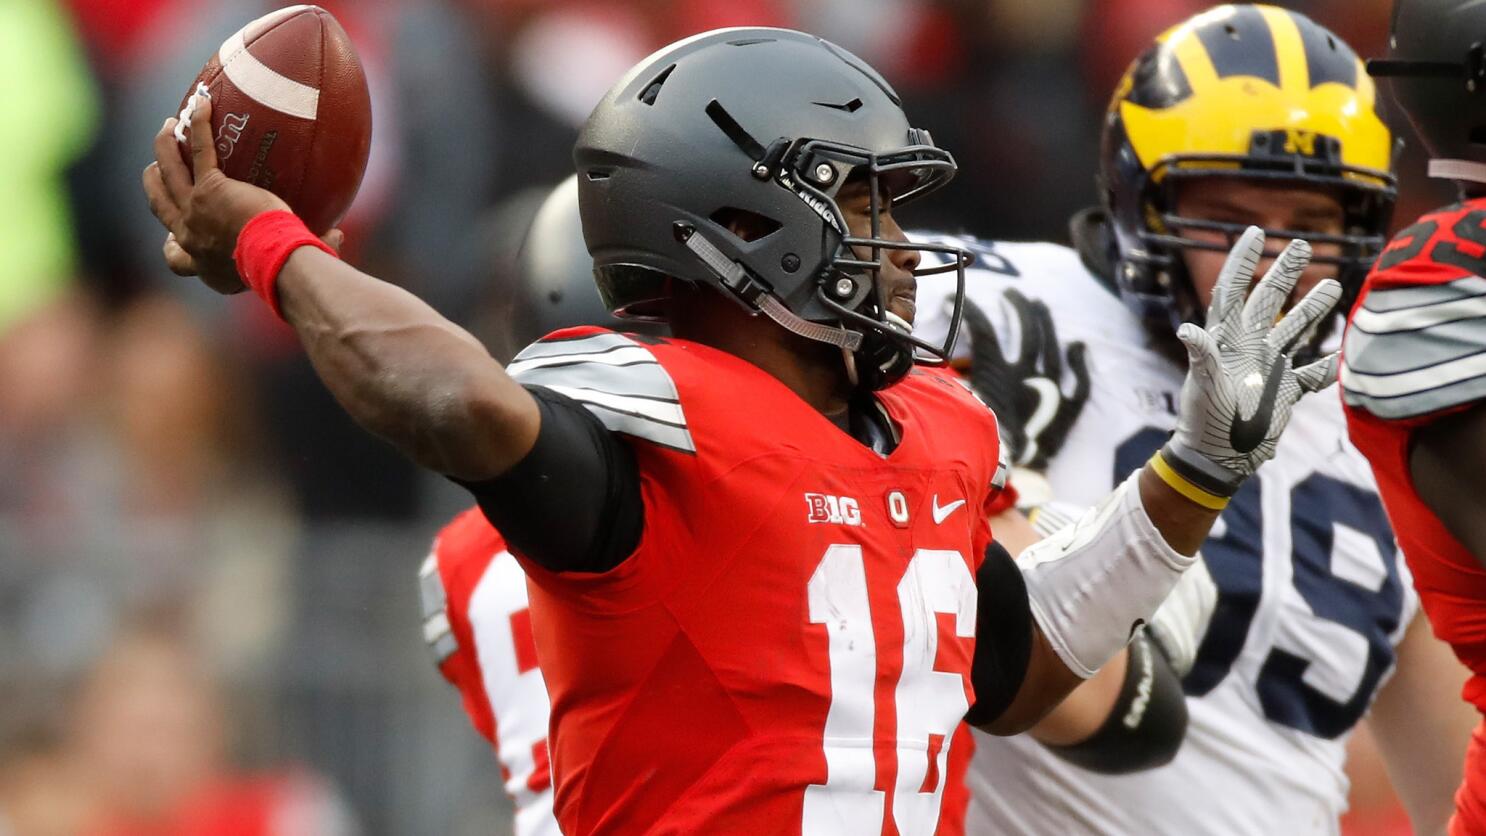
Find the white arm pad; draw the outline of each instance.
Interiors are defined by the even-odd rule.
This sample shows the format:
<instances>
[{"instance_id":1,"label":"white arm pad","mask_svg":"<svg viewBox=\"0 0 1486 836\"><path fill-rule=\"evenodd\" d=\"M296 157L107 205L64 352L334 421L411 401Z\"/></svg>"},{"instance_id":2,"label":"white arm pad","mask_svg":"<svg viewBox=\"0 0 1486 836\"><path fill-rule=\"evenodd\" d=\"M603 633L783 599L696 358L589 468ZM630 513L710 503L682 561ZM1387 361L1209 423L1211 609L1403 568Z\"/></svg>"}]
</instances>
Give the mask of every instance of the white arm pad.
<instances>
[{"instance_id":1,"label":"white arm pad","mask_svg":"<svg viewBox=\"0 0 1486 836\"><path fill-rule=\"evenodd\" d=\"M1150 520L1139 497L1138 470L1101 503L1088 511L1081 519L1024 550L1017 560L1025 577L1032 614L1040 630L1067 667L1080 676L1088 679L1128 643L1138 625L1149 619L1171 591L1184 570L1196 560L1172 550Z\"/></svg>"}]
</instances>

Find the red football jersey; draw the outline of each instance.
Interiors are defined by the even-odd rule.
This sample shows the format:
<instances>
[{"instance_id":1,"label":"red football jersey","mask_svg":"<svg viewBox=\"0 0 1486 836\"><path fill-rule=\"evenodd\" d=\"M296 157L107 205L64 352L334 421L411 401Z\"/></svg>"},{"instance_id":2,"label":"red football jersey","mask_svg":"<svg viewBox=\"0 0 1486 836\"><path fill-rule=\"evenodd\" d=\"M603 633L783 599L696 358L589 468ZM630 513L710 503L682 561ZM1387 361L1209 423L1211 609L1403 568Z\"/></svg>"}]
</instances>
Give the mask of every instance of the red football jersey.
<instances>
[{"instance_id":1,"label":"red football jersey","mask_svg":"<svg viewBox=\"0 0 1486 836\"><path fill-rule=\"evenodd\" d=\"M963 386L940 374L918 370L877 397L899 434L899 446L884 458L855 440L762 370L734 356L689 341L644 338L586 327L556 333L521 352L509 369L519 381L548 387L578 400L631 445L639 465L646 523L638 549L616 569L602 574L554 574L526 561L535 637L552 704L551 747L559 820L567 833L934 833L939 820L951 736L974 697L969 679L976 617L975 572L992 537L985 516L1002 477L995 419Z\"/></svg>"},{"instance_id":2,"label":"red football jersey","mask_svg":"<svg viewBox=\"0 0 1486 836\"><path fill-rule=\"evenodd\" d=\"M515 836L557 836L560 832L552 811L553 796L547 744L549 701L536 655L524 573L499 535L476 507L460 514L440 532L420 572L425 637L445 678L460 692L465 711L478 732L494 746L506 788L516 809Z\"/></svg>"},{"instance_id":3,"label":"red football jersey","mask_svg":"<svg viewBox=\"0 0 1486 836\"><path fill-rule=\"evenodd\" d=\"M1486 712L1486 570L1448 531L1415 491L1410 474L1409 453L1413 432L1439 418L1469 408L1486 396L1486 213L1486 199L1448 207L1425 216L1395 237L1377 260L1349 317L1339 378L1352 442L1370 461L1393 528L1411 570L1422 604L1434 629L1473 673L1464 690L1464 698ZM1469 769L1459 809L1485 831L1486 771Z\"/></svg>"}]
</instances>

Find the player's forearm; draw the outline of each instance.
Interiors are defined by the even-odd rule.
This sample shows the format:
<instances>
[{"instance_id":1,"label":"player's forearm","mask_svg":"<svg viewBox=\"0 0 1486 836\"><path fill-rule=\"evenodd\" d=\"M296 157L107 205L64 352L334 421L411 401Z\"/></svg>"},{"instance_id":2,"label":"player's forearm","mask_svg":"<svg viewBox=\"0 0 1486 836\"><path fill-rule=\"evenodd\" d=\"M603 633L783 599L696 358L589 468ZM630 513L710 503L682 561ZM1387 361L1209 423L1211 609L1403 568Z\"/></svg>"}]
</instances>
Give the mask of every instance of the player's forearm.
<instances>
[{"instance_id":1,"label":"player's forearm","mask_svg":"<svg viewBox=\"0 0 1486 836\"><path fill-rule=\"evenodd\" d=\"M1141 502L1150 521L1172 549L1186 556L1195 555L1208 535L1220 512L1197 504L1179 493L1157 475L1148 463L1142 470L1139 483Z\"/></svg>"},{"instance_id":2,"label":"player's forearm","mask_svg":"<svg viewBox=\"0 0 1486 836\"><path fill-rule=\"evenodd\" d=\"M1119 697L1126 674L1128 651L1121 651L1092 677L1079 682L1071 693L1051 710L1030 730L1034 738L1042 743L1052 745L1070 745L1084 741L1096 733L1108 719Z\"/></svg>"},{"instance_id":3,"label":"player's forearm","mask_svg":"<svg viewBox=\"0 0 1486 836\"><path fill-rule=\"evenodd\" d=\"M278 296L284 316L295 329L320 377L345 409L362 427L386 440L422 466L466 481L485 480L504 473L530 449L539 427L539 414L532 396L508 376L477 340L408 292L368 276L318 250L302 246L289 258L277 280Z\"/></svg>"}]
</instances>

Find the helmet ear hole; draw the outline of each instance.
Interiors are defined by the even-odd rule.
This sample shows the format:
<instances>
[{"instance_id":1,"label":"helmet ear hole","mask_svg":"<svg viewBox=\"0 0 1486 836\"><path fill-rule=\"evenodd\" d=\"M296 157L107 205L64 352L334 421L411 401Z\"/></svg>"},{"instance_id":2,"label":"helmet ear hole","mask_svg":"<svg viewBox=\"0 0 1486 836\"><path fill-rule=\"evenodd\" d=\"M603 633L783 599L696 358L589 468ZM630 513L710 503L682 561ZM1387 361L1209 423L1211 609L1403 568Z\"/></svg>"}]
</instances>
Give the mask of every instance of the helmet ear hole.
<instances>
[{"instance_id":1,"label":"helmet ear hole","mask_svg":"<svg viewBox=\"0 0 1486 836\"><path fill-rule=\"evenodd\" d=\"M712 213L709 217L713 222L726 229L736 237L745 242L750 243L761 239L779 230L782 226L781 222L755 212L734 207L723 207Z\"/></svg>"}]
</instances>

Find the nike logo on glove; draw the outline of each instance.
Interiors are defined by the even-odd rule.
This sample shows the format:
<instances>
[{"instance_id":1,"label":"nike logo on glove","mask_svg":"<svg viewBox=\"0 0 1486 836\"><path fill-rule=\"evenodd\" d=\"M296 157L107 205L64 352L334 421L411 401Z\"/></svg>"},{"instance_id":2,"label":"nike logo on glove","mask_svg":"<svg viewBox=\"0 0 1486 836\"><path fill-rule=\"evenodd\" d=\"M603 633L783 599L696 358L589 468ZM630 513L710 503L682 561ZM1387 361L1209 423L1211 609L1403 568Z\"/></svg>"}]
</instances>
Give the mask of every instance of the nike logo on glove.
<instances>
[{"instance_id":1,"label":"nike logo on glove","mask_svg":"<svg viewBox=\"0 0 1486 836\"><path fill-rule=\"evenodd\" d=\"M937 494L932 497L932 516L935 524L941 524L950 515L961 506L965 504L965 499L958 500L941 507L938 503Z\"/></svg>"},{"instance_id":2,"label":"nike logo on glove","mask_svg":"<svg viewBox=\"0 0 1486 836\"><path fill-rule=\"evenodd\" d=\"M1230 427L1229 440L1232 447L1238 454L1248 454L1261 445L1266 439L1271 422L1274 405L1282 378L1282 369L1286 358L1282 354L1276 356L1271 365L1261 397L1253 414L1246 419L1236 417Z\"/></svg>"}]
</instances>

